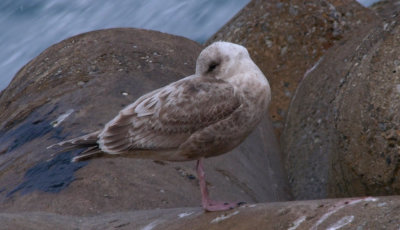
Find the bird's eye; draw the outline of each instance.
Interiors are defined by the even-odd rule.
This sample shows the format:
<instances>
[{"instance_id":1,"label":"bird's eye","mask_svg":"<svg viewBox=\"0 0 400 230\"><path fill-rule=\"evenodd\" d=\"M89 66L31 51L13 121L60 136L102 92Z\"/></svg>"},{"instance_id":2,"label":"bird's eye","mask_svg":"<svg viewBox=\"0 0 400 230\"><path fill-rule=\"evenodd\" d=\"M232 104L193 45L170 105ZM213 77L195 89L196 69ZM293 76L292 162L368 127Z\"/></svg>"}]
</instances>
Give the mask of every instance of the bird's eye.
<instances>
[{"instance_id":1,"label":"bird's eye","mask_svg":"<svg viewBox=\"0 0 400 230\"><path fill-rule=\"evenodd\" d=\"M209 73L213 71L219 64L218 62L211 62L208 67L207 73Z\"/></svg>"}]
</instances>

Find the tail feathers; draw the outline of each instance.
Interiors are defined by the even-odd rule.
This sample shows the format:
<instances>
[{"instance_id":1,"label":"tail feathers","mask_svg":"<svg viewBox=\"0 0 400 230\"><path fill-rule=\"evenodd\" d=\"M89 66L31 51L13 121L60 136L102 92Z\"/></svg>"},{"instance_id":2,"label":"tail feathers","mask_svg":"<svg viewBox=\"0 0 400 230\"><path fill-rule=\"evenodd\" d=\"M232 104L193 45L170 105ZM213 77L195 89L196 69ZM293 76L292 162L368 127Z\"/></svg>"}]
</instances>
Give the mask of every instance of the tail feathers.
<instances>
[{"instance_id":1,"label":"tail feathers","mask_svg":"<svg viewBox=\"0 0 400 230\"><path fill-rule=\"evenodd\" d=\"M92 146L73 158L72 158L71 162L75 162L88 160L92 158L95 158L100 157L104 155L104 152L99 149L98 146Z\"/></svg>"},{"instance_id":2,"label":"tail feathers","mask_svg":"<svg viewBox=\"0 0 400 230\"><path fill-rule=\"evenodd\" d=\"M87 160L91 158L98 157L99 157L105 154L104 153L99 147L97 142L100 131L98 131L86 135L65 141L57 143L53 145L47 147L47 149L51 149L60 148L57 152L57 153L64 152L72 150L86 148L86 150L85 150L77 156L72 159L72 162L82 161Z\"/></svg>"},{"instance_id":3,"label":"tail feathers","mask_svg":"<svg viewBox=\"0 0 400 230\"><path fill-rule=\"evenodd\" d=\"M81 136L76 138L61 142L57 143L47 147L47 149L51 149L58 148L60 147L64 149L69 149L65 151L93 146L93 145L97 145L97 142L98 136L100 133L100 131L97 131L83 136Z\"/></svg>"}]
</instances>

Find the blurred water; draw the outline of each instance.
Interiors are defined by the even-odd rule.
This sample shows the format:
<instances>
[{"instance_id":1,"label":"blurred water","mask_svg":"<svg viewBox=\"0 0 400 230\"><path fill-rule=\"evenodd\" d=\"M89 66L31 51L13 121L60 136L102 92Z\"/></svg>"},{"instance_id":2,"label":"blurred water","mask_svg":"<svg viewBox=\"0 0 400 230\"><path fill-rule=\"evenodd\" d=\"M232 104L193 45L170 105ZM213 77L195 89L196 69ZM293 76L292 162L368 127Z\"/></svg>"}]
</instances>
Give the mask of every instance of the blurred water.
<instances>
[{"instance_id":1,"label":"blurred water","mask_svg":"<svg viewBox=\"0 0 400 230\"><path fill-rule=\"evenodd\" d=\"M0 91L7 86L17 71L25 64L49 46L69 37L80 33L104 28L119 27L127 27L146 28L183 36L203 43L251 0L120 0L116 1L106 0L0 0ZM363 0L367 5L376 0Z\"/></svg>"},{"instance_id":2,"label":"blurred water","mask_svg":"<svg viewBox=\"0 0 400 230\"><path fill-rule=\"evenodd\" d=\"M134 27L151 29L183 36L199 42L203 42L214 33L242 8L247 4L249 0L139 0L120 0L116 1L98 0L0 0L0 26L1 30L0 41L0 90L4 89L18 70L30 60L51 45L69 37L80 33L104 28L121 27Z\"/></svg>"}]
</instances>

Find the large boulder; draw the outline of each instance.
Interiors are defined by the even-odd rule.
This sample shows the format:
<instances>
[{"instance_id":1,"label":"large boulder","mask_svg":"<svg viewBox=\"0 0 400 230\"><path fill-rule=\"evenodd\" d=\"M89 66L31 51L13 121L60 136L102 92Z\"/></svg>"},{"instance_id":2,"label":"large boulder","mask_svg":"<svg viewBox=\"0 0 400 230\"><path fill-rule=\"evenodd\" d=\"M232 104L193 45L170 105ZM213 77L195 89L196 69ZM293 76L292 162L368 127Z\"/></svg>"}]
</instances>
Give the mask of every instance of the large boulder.
<instances>
[{"instance_id":1,"label":"large boulder","mask_svg":"<svg viewBox=\"0 0 400 230\"><path fill-rule=\"evenodd\" d=\"M301 0L271 0L267 1L261 0L253 0L214 35L207 43L219 40L224 40L241 44L247 47L253 59L268 78L271 85L272 95L272 100L270 108L270 113L276 133L280 136L289 105L297 87L307 69L311 68L330 47L358 28L377 20L377 16L368 9L363 7L353 0L336 0L324 1L314 0L305 2Z\"/></svg>"},{"instance_id":2,"label":"large boulder","mask_svg":"<svg viewBox=\"0 0 400 230\"><path fill-rule=\"evenodd\" d=\"M78 152L56 153L45 148L56 142L98 130L124 107L143 94L147 92L194 73L196 59L202 48L199 44L184 38L152 31L133 29L110 29L87 33L70 38L52 46L30 62L19 71L9 86L0 95L0 209L12 211L43 211L79 215L115 211L193 206L200 206L200 194L193 162L174 163L135 159L118 158L112 159L99 159L78 163L70 163L71 157ZM264 119L260 125L243 144L229 154L205 160L206 175L212 197L218 199L254 202L287 200L289 196L288 188L280 157L280 152L269 119Z\"/></svg>"},{"instance_id":3,"label":"large boulder","mask_svg":"<svg viewBox=\"0 0 400 230\"><path fill-rule=\"evenodd\" d=\"M380 19L356 31L349 37L327 52L325 56L311 69L299 86L290 107L284 132L282 136L282 141L290 183L294 194L297 199L313 199L317 198L372 195L385 195L400 194L400 131L400 27L398 23L398 16L393 17L391 13L389 18Z\"/></svg>"}]
</instances>

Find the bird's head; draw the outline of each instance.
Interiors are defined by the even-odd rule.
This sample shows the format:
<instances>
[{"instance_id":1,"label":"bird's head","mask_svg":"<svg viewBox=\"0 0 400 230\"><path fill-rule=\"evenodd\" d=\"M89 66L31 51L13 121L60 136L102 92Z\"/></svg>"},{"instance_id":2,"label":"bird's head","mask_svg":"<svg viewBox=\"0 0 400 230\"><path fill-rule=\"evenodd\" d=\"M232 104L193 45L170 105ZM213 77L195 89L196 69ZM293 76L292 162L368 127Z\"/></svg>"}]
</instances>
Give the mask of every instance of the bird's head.
<instances>
[{"instance_id":1,"label":"bird's head","mask_svg":"<svg viewBox=\"0 0 400 230\"><path fill-rule=\"evenodd\" d=\"M204 49L200 54L197 60L196 65L196 75L216 77L216 78L226 80L234 75L233 73L239 73L240 71L241 64L248 61L251 61L249 54L246 48L240 45L228 42L219 41L213 43Z\"/></svg>"}]
</instances>

